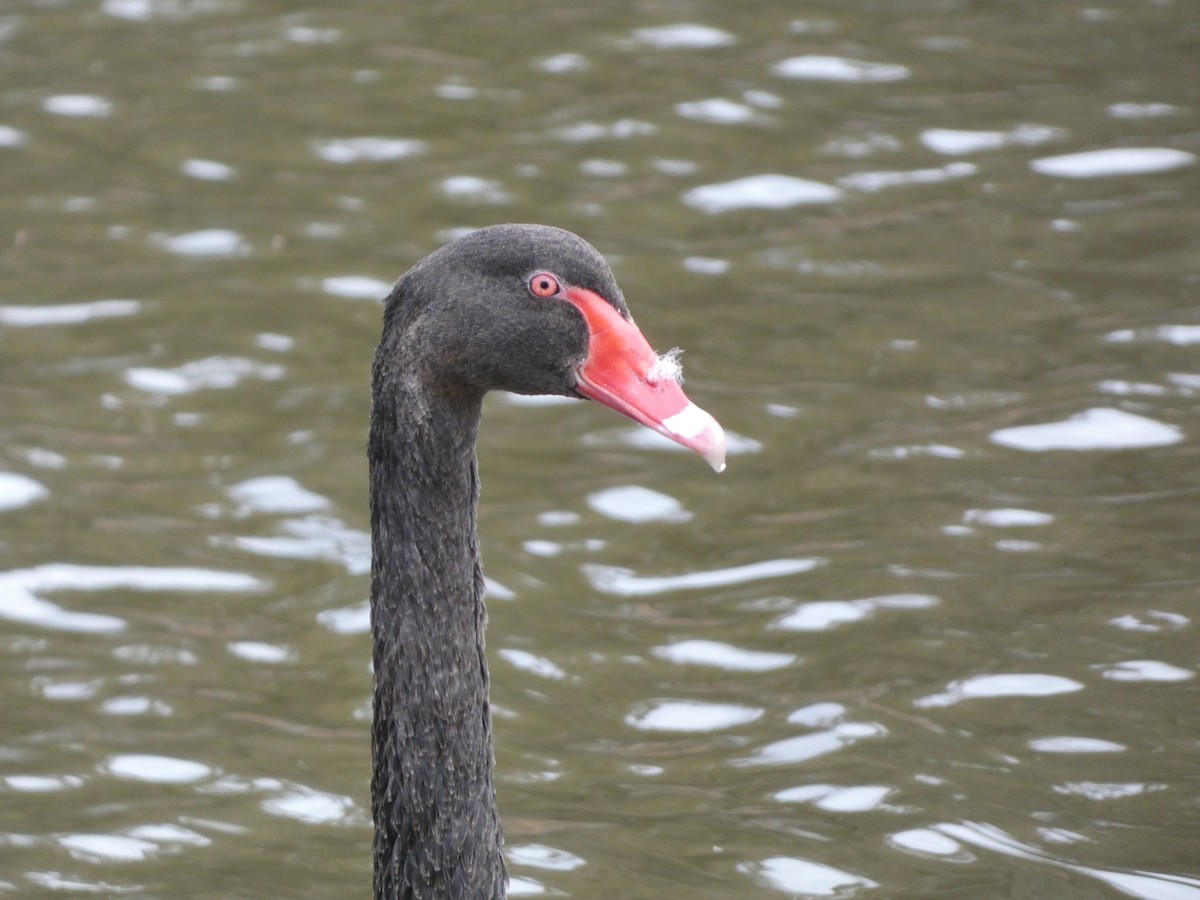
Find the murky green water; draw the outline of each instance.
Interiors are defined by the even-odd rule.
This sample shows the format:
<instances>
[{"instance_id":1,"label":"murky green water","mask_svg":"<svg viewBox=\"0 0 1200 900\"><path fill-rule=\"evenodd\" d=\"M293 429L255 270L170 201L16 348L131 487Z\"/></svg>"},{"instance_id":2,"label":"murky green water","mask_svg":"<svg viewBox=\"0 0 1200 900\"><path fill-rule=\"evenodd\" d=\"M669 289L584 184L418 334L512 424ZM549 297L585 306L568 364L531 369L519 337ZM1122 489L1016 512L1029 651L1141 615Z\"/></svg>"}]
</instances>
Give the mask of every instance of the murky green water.
<instances>
[{"instance_id":1,"label":"murky green water","mask_svg":"<svg viewBox=\"0 0 1200 900\"><path fill-rule=\"evenodd\" d=\"M481 450L499 787L516 894L591 897L1200 897L1197 398L1200 394L1199 12L1190 2L667 5L442 4L411 12L369 1L324 8L217 0L95 0L0 6L0 708L0 894L219 898L369 895L365 439L368 369L387 283L458 230L499 221L543 221L578 230L609 256L641 326L660 347L685 346L689 393L735 435L729 470L719 478L596 406L489 401Z\"/></svg>"}]
</instances>

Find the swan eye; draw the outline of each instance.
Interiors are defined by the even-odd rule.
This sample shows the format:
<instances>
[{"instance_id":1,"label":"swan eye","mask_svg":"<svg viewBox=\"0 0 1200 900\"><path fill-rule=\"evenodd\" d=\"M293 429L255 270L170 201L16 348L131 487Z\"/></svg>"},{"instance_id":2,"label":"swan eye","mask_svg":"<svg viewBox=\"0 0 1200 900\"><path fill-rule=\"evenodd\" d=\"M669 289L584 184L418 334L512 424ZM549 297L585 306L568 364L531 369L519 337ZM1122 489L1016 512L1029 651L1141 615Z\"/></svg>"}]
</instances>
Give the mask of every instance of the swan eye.
<instances>
[{"instance_id":1,"label":"swan eye","mask_svg":"<svg viewBox=\"0 0 1200 900\"><path fill-rule=\"evenodd\" d=\"M556 277L551 274L544 272L539 272L529 279L528 286L531 293L535 296L541 298L547 298L552 297L560 292L560 286Z\"/></svg>"}]
</instances>

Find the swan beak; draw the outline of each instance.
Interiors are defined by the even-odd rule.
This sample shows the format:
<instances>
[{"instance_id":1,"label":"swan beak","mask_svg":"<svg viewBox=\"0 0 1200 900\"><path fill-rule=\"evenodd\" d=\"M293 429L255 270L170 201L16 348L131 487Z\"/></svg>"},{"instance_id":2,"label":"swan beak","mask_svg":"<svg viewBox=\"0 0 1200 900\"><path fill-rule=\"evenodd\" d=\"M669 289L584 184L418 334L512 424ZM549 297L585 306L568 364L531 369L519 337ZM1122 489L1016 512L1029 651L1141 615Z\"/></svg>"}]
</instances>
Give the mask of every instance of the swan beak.
<instances>
[{"instance_id":1,"label":"swan beak","mask_svg":"<svg viewBox=\"0 0 1200 900\"><path fill-rule=\"evenodd\" d=\"M583 312L589 331L588 355L578 370L577 391L584 396L608 406L702 456L717 473L725 469L726 443L723 429L711 415L690 401L681 389L682 373L674 354L658 355L635 324L621 315L611 304L595 293L581 288L571 288L565 292L565 298Z\"/></svg>"}]
</instances>

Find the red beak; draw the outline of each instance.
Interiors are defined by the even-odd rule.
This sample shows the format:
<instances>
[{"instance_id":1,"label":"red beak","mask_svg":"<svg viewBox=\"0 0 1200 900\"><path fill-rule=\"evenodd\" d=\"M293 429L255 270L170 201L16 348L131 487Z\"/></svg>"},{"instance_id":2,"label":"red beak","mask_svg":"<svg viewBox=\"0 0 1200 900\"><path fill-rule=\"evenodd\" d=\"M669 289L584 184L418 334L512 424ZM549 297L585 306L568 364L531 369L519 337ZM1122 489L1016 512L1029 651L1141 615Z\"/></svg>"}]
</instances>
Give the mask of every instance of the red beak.
<instances>
[{"instance_id":1,"label":"red beak","mask_svg":"<svg viewBox=\"0 0 1200 900\"><path fill-rule=\"evenodd\" d=\"M578 372L577 390L584 396L610 407L704 457L717 473L724 470L726 447L723 429L712 416L691 402L681 389L679 364L671 356L661 357L654 351L639 329L599 295L582 288L569 288L564 296L583 313L590 333L588 355Z\"/></svg>"}]
</instances>

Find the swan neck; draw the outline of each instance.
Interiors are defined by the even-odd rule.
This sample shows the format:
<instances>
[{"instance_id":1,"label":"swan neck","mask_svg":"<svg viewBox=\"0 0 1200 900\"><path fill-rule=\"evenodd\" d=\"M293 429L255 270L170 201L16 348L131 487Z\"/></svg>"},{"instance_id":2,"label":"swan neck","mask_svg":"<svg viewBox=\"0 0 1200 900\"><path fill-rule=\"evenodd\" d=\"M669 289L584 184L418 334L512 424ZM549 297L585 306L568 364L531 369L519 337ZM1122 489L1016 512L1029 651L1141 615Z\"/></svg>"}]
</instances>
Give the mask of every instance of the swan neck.
<instances>
[{"instance_id":1,"label":"swan neck","mask_svg":"<svg viewBox=\"0 0 1200 900\"><path fill-rule=\"evenodd\" d=\"M475 452L481 397L432 396L377 373L369 448L372 550L371 609L374 675L372 804L375 829L375 900L450 900L502 900L507 879L501 852L502 840L493 784L493 754L484 635L486 619L476 525L479 484Z\"/></svg>"}]
</instances>

